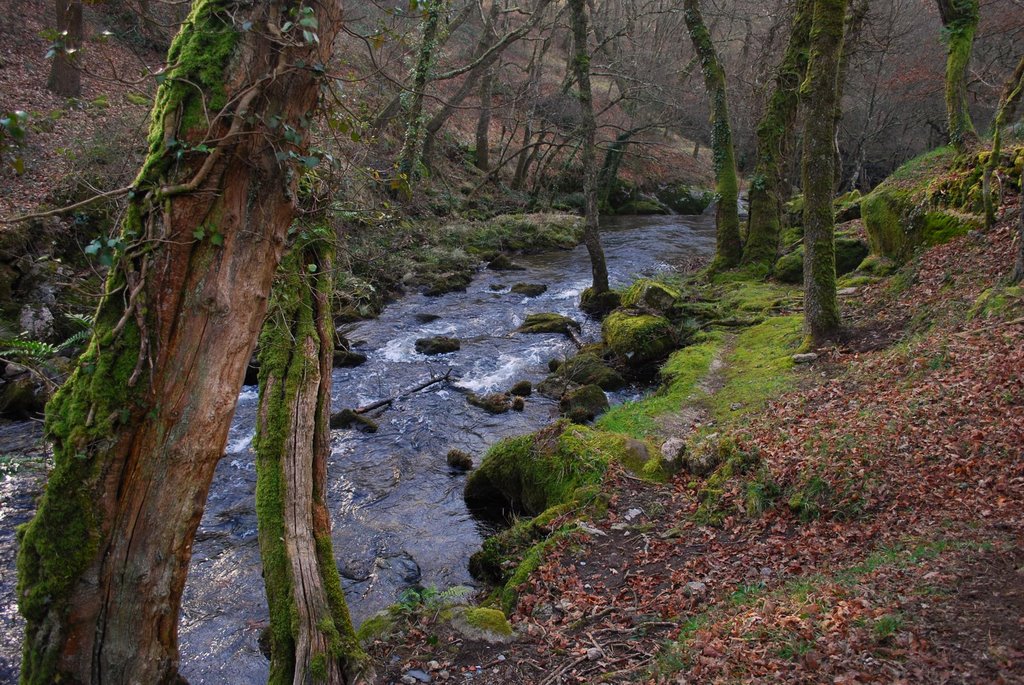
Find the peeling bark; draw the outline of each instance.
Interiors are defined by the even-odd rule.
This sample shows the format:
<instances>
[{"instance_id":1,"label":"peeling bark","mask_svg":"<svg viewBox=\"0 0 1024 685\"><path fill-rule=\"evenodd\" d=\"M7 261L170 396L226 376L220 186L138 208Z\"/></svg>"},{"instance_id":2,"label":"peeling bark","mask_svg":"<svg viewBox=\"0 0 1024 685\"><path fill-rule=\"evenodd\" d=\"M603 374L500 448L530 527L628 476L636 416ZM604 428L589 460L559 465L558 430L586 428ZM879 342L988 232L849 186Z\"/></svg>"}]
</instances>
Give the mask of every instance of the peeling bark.
<instances>
[{"instance_id":1,"label":"peeling bark","mask_svg":"<svg viewBox=\"0 0 1024 685\"><path fill-rule=\"evenodd\" d=\"M305 125L318 102L319 76L311 70L291 67L297 61L326 63L341 20L340 5L333 1L317 4L319 44L301 40L301 33L276 38L267 27L281 27L293 3L270 0L198 0L169 51L167 76L157 92L146 158L120 229L126 248L117 256L95 317L94 335L73 374L47 407L46 431L53 444L55 465L35 517L20 530L18 602L27 622L21 683L178 683L178 613L195 533L215 467L222 455L236 400L266 307L268 294L294 210L295 171L276 157L279 150L305 154ZM295 133L288 141L281 136L284 126ZM209 153L194 150L201 142L213 149Z\"/></svg>"},{"instance_id":2,"label":"peeling bark","mask_svg":"<svg viewBox=\"0 0 1024 685\"><path fill-rule=\"evenodd\" d=\"M314 682L341 685L367 681L366 658L355 637L332 550L330 517L326 504L327 459L330 452L330 416L333 327L330 305L333 282L331 236L329 229L307 227L280 269L260 343L260 394L255 445L257 473L257 517L266 591L270 609L271 663L269 683L282 685Z\"/></svg>"}]
</instances>

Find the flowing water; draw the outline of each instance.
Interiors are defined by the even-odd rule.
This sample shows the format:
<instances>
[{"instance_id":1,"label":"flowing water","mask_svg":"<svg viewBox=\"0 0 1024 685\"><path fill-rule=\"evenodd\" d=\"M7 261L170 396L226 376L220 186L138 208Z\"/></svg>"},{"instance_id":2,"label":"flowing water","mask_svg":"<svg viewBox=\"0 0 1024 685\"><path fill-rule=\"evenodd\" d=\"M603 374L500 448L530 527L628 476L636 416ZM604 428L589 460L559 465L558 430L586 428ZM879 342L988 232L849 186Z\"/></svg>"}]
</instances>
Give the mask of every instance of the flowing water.
<instances>
[{"instance_id":1,"label":"flowing water","mask_svg":"<svg viewBox=\"0 0 1024 685\"><path fill-rule=\"evenodd\" d=\"M522 271L482 271L466 291L433 298L414 293L390 305L378 319L357 324L346 335L369 360L358 368L334 370L334 410L368 404L451 370L452 381L404 397L373 416L381 428L375 435L348 430L334 431L328 477L334 548L353 618L357 624L392 603L409 587L475 586L466 562L491 529L470 515L461 497L465 476L448 468L444 456L454 447L478 456L500 438L533 431L558 415L555 402L535 395L527 400L525 411L493 416L467 403L465 393L503 391L519 380L542 381L549 359L572 353L571 344L561 335L523 335L513 332L528 313L552 311L583 319L576 306L581 290L589 284L590 266L584 247L515 259ZM194 547L180 624L181 672L191 683L243 684L265 682L268 666L256 642L268 619L260 570L254 503L255 474L252 447L257 389L247 385L241 393L224 458L218 466ZM603 239L613 285L624 285L638 275L669 269L695 256L710 254L714 247L713 221L709 213L699 217L627 217L603 220ZM29 518L43 480L43 469L29 465L0 477L0 682L16 681L21 625L15 603L14 526ZM27 452L39 437L38 424L14 424L0 430L0 453ZM462 343L460 351L430 358L414 351L415 339L435 335L456 336ZM508 292L516 282L545 283L548 292L532 299ZM598 324L584 321L583 337L598 338Z\"/></svg>"}]
</instances>

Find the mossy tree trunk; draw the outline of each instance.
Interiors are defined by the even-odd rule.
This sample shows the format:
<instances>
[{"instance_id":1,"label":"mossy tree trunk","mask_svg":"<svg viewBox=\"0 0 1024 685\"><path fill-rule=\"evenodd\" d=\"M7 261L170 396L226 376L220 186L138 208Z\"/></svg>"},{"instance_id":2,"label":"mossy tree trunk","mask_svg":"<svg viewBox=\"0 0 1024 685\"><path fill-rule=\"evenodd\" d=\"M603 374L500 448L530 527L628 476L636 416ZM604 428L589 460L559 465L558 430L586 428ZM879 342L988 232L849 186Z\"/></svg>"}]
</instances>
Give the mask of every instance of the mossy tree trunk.
<instances>
[{"instance_id":1,"label":"mossy tree trunk","mask_svg":"<svg viewBox=\"0 0 1024 685\"><path fill-rule=\"evenodd\" d=\"M783 194L785 166L793 147L793 132L799 107L799 87L806 73L813 4L813 0L798 0L795 7L789 41L775 78L775 87L769 99L766 111L757 128L757 160L749 191L749 216L747 240L743 248L743 263L757 266L767 271L775 263L782 224Z\"/></svg>"},{"instance_id":2,"label":"mossy tree trunk","mask_svg":"<svg viewBox=\"0 0 1024 685\"><path fill-rule=\"evenodd\" d=\"M424 109L425 90L430 78L437 55L438 42L442 27L442 21L447 9L447 0L426 0L423 15L421 43L413 73L411 92L403 93L402 99L405 103L406 128L397 166L399 176L397 180L399 185L409 189L408 185L415 180L416 170L420 162L424 139L426 120Z\"/></svg>"},{"instance_id":3,"label":"mossy tree trunk","mask_svg":"<svg viewBox=\"0 0 1024 685\"><path fill-rule=\"evenodd\" d=\"M846 0L814 0L810 40L810 55L806 79L801 88L805 114L802 177L805 197L804 214L804 230L805 332L813 343L818 344L833 339L839 330L840 318L836 290L834 232L833 185L835 161L834 145L837 99L837 74L843 40Z\"/></svg>"},{"instance_id":4,"label":"mossy tree trunk","mask_svg":"<svg viewBox=\"0 0 1024 685\"><path fill-rule=\"evenodd\" d=\"M947 59L945 79L945 95L949 140L953 146L962 151L977 140L977 135L971 119L967 98L967 73L973 46L973 42L979 19L979 0L936 0L943 25L943 36L947 44Z\"/></svg>"},{"instance_id":5,"label":"mossy tree trunk","mask_svg":"<svg viewBox=\"0 0 1024 685\"><path fill-rule=\"evenodd\" d=\"M568 0L573 41L572 71L577 84L579 102L581 107L579 128L581 161L583 173L583 190L585 201L585 217L584 240L590 259L592 270L592 284L590 289L591 295L599 295L609 291L609 281L606 260L600 240L597 194L596 143L596 121L593 109L593 100L590 76L590 58L588 46L588 24L585 0Z\"/></svg>"},{"instance_id":6,"label":"mossy tree trunk","mask_svg":"<svg viewBox=\"0 0 1024 685\"><path fill-rule=\"evenodd\" d=\"M326 503L327 458L330 452L330 411L333 352L333 323L331 311L333 234L325 227L306 227L280 268L260 342L260 393L255 444L257 477L256 502L263 573L270 612L271 662L269 684L278 685L313 682L343 685L365 681L366 657L359 646L350 619L332 549L330 516Z\"/></svg>"},{"instance_id":7,"label":"mossy tree trunk","mask_svg":"<svg viewBox=\"0 0 1024 685\"><path fill-rule=\"evenodd\" d=\"M81 93L81 76L79 68L75 63L77 59L76 52L81 45L83 34L82 0L55 0L55 15L57 30L60 35L55 42L50 73L48 79L47 88L57 94L66 97L78 97Z\"/></svg>"},{"instance_id":8,"label":"mossy tree trunk","mask_svg":"<svg viewBox=\"0 0 1024 685\"><path fill-rule=\"evenodd\" d=\"M992 197L992 177L999 165L1001 154L1001 141L1002 129L1008 121L1012 121L1024 90L1024 56L1022 56L1016 68L1006 84L994 117L992 137L992 149L983 173L983 199L986 227L990 228L995 222L996 204Z\"/></svg>"},{"instance_id":9,"label":"mossy tree trunk","mask_svg":"<svg viewBox=\"0 0 1024 685\"><path fill-rule=\"evenodd\" d=\"M699 0L683 0L685 22L693 45L700 58L707 92L711 105L712 147L718 199L716 210L717 244L713 267L717 269L732 268L740 263L742 256L742 244L739 225L738 204L739 189L727 100L725 71L719 60L712 40L699 8Z\"/></svg>"},{"instance_id":10,"label":"mossy tree trunk","mask_svg":"<svg viewBox=\"0 0 1024 685\"><path fill-rule=\"evenodd\" d=\"M295 64L327 63L342 18L338 2L320 3L303 17L316 20L319 42L304 40L301 29L276 33L299 2L197 0L168 53L168 67L154 103L147 158L138 176L120 230L124 247L116 254L95 319L94 334L74 373L46 408L46 432L53 444L54 467L35 517L19 530L18 599L26 624L21 679L23 683L178 683L178 613L195 530L200 520L215 466L220 461L242 381L260 326L287 231L295 213L295 169L285 157L306 153L306 128L321 91L318 73Z\"/></svg>"}]
</instances>

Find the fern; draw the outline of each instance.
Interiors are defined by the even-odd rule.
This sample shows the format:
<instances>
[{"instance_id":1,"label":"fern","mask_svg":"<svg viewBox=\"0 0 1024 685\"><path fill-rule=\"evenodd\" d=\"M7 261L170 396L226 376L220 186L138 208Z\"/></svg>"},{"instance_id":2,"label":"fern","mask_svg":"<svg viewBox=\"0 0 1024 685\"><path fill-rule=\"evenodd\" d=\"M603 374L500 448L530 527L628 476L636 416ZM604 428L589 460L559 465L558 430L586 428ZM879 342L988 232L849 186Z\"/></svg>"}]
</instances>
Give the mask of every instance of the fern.
<instances>
[{"instance_id":1,"label":"fern","mask_svg":"<svg viewBox=\"0 0 1024 685\"><path fill-rule=\"evenodd\" d=\"M54 356L59 352L59 348L49 343L28 339L23 337L0 339L0 358L16 359L30 361L42 361Z\"/></svg>"}]
</instances>

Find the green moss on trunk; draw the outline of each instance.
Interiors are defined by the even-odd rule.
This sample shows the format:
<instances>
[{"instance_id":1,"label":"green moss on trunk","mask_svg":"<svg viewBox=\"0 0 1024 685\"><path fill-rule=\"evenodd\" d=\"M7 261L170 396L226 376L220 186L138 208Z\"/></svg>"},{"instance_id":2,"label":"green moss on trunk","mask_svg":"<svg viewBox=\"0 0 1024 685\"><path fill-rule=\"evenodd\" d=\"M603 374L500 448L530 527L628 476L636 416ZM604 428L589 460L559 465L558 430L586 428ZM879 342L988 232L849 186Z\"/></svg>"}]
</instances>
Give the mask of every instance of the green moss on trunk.
<instances>
[{"instance_id":1,"label":"green moss on trunk","mask_svg":"<svg viewBox=\"0 0 1024 685\"><path fill-rule=\"evenodd\" d=\"M938 3L943 24L943 37L947 44L947 59L945 81L945 96L950 143L961 151L977 140L977 134L971 120L967 98L967 73L973 46L973 42L979 19L979 0L939 0Z\"/></svg>"},{"instance_id":2,"label":"green moss on trunk","mask_svg":"<svg viewBox=\"0 0 1024 685\"><path fill-rule=\"evenodd\" d=\"M327 228L307 228L281 264L260 342L260 406L255 441L257 477L256 502L264 580L270 612L271 660L269 683L284 685L293 682L298 671L323 681L335 661L343 674L358 673L366 660L353 630L332 550L329 520L324 500L327 452L329 448L330 371L333 359L333 327L330 304L333 282L331 236ZM311 599L297 597L286 523L286 509L311 506L319 586L329 606L316 626L328 648L314 655L308 663L296 663L300 611L297 603ZM289 492L289 460L313 451L313 492L307 493ZM304 402L316 403L314 435L296 433L296 406ZM289 444L304 440L313 442L310 449L298 450ZM315 396L303 398L301 393L311 393Z\"/></svg>"},{"instance_id":3,"label":"green moss on trunk","mask_svg":"<svg viewBox=\"0 0 1024 685\"><path fill-rule=\"evenodd\" d=\"M738 201L739 189L727 100L725 71L719 60L710 35L700 11L698 0L684 0L684 17L692 43L701 60L707 93L711 103L712 143L718 200L716 208L717 241L714 267L720 269L730 268L739 264L742 256L742 245L739 228Z\"/></svg>"},{"instance_id":4,"label":"green moss on trunk","mask_svg":"<svg viewBox=\"0 0 1024 685\"><path fill-rule=\"evenodd\" d=\"M810 42L811 50L807 78L801 90L806 106L802 177L805 197L804 216L804 242L805 332L815 344L833 338L837 333L841 322L836 294L836 275L834 241L834 214L832 198L835 163L834 147L837 92L836 77L843 38L846 0L815 0Z\"/></svg>"},{"instance_id":5,"label":"green moss on trunk","mask_svg":"<svg viewBox=\"0 0 1024 685\"><path fill-rule=\"evenodd\" d=\"M770 267L775 260L782 223L782 208L784 181L784 167L792 147L792 139L799 101L799 86L806 72L813 4L813 0L799 0L795 8L790 37L785 54L776 74L775 87L769 100L767 109L757 128L757 161L749 192L749 218L747 238L743 251L743 263Z\"/></svg>"}]
</instances>

